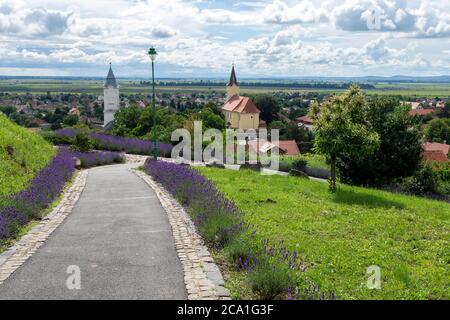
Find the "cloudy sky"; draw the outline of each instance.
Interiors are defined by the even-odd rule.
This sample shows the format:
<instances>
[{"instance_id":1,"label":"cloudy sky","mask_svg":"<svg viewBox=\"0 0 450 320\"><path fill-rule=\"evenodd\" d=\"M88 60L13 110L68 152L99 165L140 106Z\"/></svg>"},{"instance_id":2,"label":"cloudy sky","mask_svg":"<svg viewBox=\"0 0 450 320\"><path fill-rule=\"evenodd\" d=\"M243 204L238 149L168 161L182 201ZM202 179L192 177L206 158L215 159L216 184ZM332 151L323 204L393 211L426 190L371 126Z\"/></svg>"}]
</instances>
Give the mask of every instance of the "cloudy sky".
<instances>
[{"instance_id":1,"label":"cloudy sky","mask_svg":"<svg viewBox=\"0 0 450 320\"><path fill-rule=\"evenodd\" d=\"M85 76L102 76L106 74L108 62L112 61L117 77L147 77L149 73L149 60L145 53L152 44L158 50L157 71L159 77L222 77L228 74L231 64L235 62L239 77L328 76L402 75L435 75L450 74L450 1L408 0L253 0L146 0L0 0L0 75Z\"/></svg>"}]
</instances>

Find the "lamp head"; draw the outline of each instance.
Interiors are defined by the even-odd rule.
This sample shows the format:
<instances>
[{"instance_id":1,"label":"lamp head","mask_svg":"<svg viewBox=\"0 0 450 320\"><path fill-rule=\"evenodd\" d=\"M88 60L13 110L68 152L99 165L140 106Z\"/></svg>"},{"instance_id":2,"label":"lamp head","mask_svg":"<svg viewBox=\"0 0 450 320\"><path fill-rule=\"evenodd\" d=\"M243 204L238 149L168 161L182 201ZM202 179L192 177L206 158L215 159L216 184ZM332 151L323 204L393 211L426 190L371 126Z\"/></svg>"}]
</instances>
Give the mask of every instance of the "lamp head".
<instances>
[{"instance_id":1,"label":"lamp head","mask_svg":"<svg viewBox=\"0 0 450 320\"><path fill-rule=\"evenodd\" d=\"M148 56L149 55L151 60L154 61L156 59L157 53L154 47L151 47L148 52Z\"/></svg>"}]
</instances>

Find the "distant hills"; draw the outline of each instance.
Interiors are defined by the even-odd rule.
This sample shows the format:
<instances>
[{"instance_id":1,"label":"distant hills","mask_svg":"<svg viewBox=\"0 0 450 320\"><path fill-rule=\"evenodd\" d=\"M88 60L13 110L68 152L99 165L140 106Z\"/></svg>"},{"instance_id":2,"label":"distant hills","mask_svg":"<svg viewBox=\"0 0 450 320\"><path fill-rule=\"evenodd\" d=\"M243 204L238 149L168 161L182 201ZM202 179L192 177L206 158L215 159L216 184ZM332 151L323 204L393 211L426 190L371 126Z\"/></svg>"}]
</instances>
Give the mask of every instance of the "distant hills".
<instances>
[{"instance_id":1,"label":"distant hills","mask_svg":"<svg viewBox=\"0 0 450 320\"><path fill-rule=\"evenodd\" d=\"M347 82L370 83L384 82L391 83L450 83L450 75L432 76L409 76L398 75L389 77L379 76L349 77L322 77L318 76L284 77L241 77L241 81L249 82L250 81L264 81L271 82L294 81L328 82ZM0 80L28 79L57 80L104 80L103 77L72 77L64 76L60 77L40 76L0 76ZM173 80L186 81L201 81L201 80L213 82L218 81L223 82L226 78L215 77L207 78L209 77L173 78L165 78L158 78L158 80L167 81ZM119 79L126 80L148 80L147 78L118 77Z\"/></svg>"}]
</instances>

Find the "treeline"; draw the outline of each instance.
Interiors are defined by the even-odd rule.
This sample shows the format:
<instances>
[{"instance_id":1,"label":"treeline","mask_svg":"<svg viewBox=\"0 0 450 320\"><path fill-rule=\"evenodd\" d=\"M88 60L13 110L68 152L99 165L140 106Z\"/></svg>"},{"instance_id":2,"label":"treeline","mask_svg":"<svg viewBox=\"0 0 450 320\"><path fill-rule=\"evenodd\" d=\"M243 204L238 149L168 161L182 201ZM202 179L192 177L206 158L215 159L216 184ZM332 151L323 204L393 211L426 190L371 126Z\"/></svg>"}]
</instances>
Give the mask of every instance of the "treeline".
<instances>
[{"instance_id":1,"label":"treeline","mask_svg":"<svg viewBox=\"0 0 450 320\"><path fill-rule=\"evenodd\" d=\"M283 88L294 88L317 89L347 89L354 83L350 82L330 83L332 82L277 82L273 83L265 82L246 82L244 81L239 83L243 87L260 87ZM219 82L205 81L201 80L199 81L182 81L178 82L170 81L158 81L158 86L182 86L187 87L191 86L208 87L222 87L226 86L227 82ZM357 85L363 89L375 89L375 85L364 83L362 83ZM150 86L152 81L140 81L140 85L145 86Z\"/></svg>"}]
</instances>

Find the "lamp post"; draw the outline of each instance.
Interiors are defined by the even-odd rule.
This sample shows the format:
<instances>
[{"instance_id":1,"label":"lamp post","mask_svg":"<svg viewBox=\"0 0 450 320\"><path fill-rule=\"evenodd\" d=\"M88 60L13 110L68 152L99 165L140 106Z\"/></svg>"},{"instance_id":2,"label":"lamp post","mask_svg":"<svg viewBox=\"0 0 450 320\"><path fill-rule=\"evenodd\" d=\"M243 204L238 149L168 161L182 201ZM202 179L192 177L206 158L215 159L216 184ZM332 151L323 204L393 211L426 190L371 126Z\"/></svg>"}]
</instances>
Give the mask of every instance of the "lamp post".
<instances>
[{"instance_id":1,"label":"lamp post","mask_svg":"<svg viewBox=\"0 0 450 320\"><path fill-rule=\"evenodd\" d=\"M158 153L156 137L156 116L155 95L155 88L154 67L154 62L156 58L157 54L157 53L154 47L151 47L148 52L149 55L152 62L152 78L153 96L152 100L153 116L153 141L154 145L153 150L153 154L154 160L157 160Z\"/></svg>"}]
</instances>

